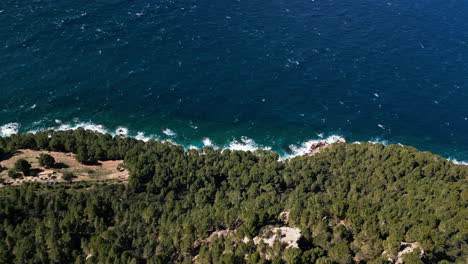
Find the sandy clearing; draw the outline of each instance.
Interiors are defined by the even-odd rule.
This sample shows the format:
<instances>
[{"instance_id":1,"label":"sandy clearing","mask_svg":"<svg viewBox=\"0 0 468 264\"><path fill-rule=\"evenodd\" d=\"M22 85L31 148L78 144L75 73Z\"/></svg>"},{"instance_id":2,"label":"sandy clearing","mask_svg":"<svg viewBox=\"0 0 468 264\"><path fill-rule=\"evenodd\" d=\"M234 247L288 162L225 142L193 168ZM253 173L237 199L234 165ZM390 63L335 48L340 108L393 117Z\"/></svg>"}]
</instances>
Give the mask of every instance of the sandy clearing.
<instances>
[{"instance_id":1,"label":"sandy clearing","mask_svg":"<svg viewBox=\"0 0 468 264\"><path fill-rule=\"evenodd\" d=\"M130 173L126 170L121 171L117 169L118 165L124 162L122 160L104 161L100 161L95 165L83 165L75 160L75 154L71 153L48 151L40 151L25 149L21 149L8 159L0 161L0 165L4 168L0 173L0 178L3 178L7 184L18 185L24 182L39 182L43 183L52 182L64 182L62 175L67 172L72 172L76 177L72 180L73 182L82 181L92 181L115 180L122 183L126 183ZM31 163L33 172L34 171L38 174L34 176L25 176L19 179L13 179L8 176L8 169L13 168L15 162L19 159L25 159ZM42 153L46 153L54 157L56 161L56 166L53 168L45 168L39 165L37 157Z\"/></svg>"}]
</instances>

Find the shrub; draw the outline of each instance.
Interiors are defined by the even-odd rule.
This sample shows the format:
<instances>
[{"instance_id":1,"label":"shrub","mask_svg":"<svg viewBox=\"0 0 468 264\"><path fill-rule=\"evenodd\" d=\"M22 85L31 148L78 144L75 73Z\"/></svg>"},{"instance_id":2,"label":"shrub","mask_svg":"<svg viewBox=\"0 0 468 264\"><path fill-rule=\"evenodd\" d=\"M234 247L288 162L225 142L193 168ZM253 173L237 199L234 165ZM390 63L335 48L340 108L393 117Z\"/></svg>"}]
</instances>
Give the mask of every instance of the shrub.
<instances>
[{"instance_id":1,"label":"shrub","mask_svg":"<svg viewBox=\"0 0 468 264\"><path fill-rule=\"evenodd\" d=\"M62 179L66 181L71 181L75 176L72 172L65 172L64 174L63 172Z\"/></svg>"},{"instance_id":2,"label":"shrub","mask_svg":"<svg viewBox=\"0 0 468 264\"><path fill-rule=\"evenodd\" d=\"M27 160L23 159L20 159L15 162L14 167L16 171L20 171L22 172L26 175L29 171L31 169L31 165Z\"/></svg>"},{"instance_id":3,"label":"shrub","mask_svg":"<svg viewBox=\"0 0 468 264\"><path fill-rule=\"evenodd\" d=\"M8 170L8 176L13 179L16 179L20 177L21 175L18 173L17 172L15 169L12 168Z\"/></svg>"},{"instance_id":4,"label":"shrub","mask_svg":"<svg viewBox=\"0 0 468 264\"><path fill-rule=\"evenodd\" d=\"M47 167L51 167L55 164L55 160L54 157L48 154L40 154L38 158L39 160L39 164L42 166Z\"/></svg>"}]
</instances>

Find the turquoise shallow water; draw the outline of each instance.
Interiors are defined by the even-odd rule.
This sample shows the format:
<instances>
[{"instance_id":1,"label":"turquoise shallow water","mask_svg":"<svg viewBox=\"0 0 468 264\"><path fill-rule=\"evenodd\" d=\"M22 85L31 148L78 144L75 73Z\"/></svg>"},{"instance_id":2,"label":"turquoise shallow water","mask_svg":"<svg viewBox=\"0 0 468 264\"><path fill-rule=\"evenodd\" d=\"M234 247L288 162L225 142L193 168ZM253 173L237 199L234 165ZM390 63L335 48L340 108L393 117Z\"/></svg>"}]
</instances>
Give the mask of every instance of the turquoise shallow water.
<instances>
[{"instance_id":1,"label":"turquoise shallow water","mask_svg":"<svg viewBox=\"0 0 468 264\"><path fill-rule=\"evenodd\" d=\"M132 1L110 0L88 1L54 0L4 0L0 5L0 135L48 128L65 129L81 125L102 131L113 132L120 127L128 128L128 135L172 140L188 147L208 145L208 137L213 145L241 149L270 148L285 155L300 153L303 142L333 135L343 136L348 141L376 141L407 144L458 160L468 160L468 1L401 1L327 0L305 1L178 1L142 0Z\"/></svg>"}]
</instances>

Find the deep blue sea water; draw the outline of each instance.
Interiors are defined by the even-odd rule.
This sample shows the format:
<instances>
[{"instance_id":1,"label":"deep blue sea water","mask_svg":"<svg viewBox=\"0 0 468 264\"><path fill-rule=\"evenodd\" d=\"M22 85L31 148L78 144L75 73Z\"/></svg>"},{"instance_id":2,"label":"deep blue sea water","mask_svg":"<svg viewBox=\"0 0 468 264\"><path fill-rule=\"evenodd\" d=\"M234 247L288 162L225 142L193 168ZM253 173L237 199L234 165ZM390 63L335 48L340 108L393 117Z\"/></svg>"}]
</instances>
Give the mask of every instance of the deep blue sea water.
<instances>
[{"instance_id":1,"label":"deep blue sea water","mask_svg":"<svg viewBox=\"0 0 468 264\"><path fill-rule=\"evenodd\" d=\"M191 145L199 147L209 144L207 138L216 146L237 148L268 147L283 154L298 152L304 142L332 135L342 136L348 141L378 141L410 145L458 160L468 160L468 0L272 0L163 1L159 0L1 0L0 8L0 135L48 128L65 129L79 126L112 132L121 127L128 129L128 135L172 140L187 147Z\"/></svg>"}]
</instances>

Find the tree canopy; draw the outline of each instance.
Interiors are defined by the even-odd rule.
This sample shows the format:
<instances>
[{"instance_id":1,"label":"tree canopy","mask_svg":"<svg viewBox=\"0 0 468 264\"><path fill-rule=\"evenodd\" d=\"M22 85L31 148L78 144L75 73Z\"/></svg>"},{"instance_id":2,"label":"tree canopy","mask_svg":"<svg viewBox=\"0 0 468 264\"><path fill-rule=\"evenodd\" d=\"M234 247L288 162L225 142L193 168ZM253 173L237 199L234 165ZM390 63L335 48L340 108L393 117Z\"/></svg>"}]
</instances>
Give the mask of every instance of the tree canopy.
<instances>
[{"instance_id":1,"label":"tree canopy","mask_svg":"<svg viewBox=\"0 0 468 264\"><path fill-rule=\"evenodd\" d=\"M31 164L26 160L24 159L20 159L15 162L14 167L15 170L23 172L26 175L29 171L31 168Z\"/></svg>"},{"instance_id":2,"label":"tree canopy","mask_svg":"<svg viewBox=\"0 0 468 264\"><path fill-rule=\"evenodd\" d=\"M417 243L421 247L412 253L404 255L404 263L465 263L467 257L468 219L468 166L457 165L432 153L420 152L414 148L396 145L384 146L380 144L335 144L312 157L297 157L290 160L279 160L276 153L267 151L245 152L209 148L185 151L182 147L152 140L145 142L130 138L106 135L78 129L73 131L50 131L0 138L0 148L11 153L20 148L38 149L81 153L87 158L83 161L122 159L130 172L129 184L95 184L83 182L64 183L53 185L30 183L0 188L0 263L354 263L389 263L389 259L395 259L405 243ZM302 236L296 249L277 242L271 247L262 242L255 245L252 239L274 226L287 226L299 228ZM228 230L227 235L211 236L215 231ZM289 212L287 222L279 215L284 212Z\"/></svg>"},{"instance_id":3,"label":"tree canopy","mask_svg":"<svg viewBox=\"0 0 468 264\"><path fill-rule=\"evenodd\" d=\"M44 153L39 155L38 159L40 166L51 167L55 164L55 160L54 157L48 154L47 154Z\"/></svg>"}]
</instances>

